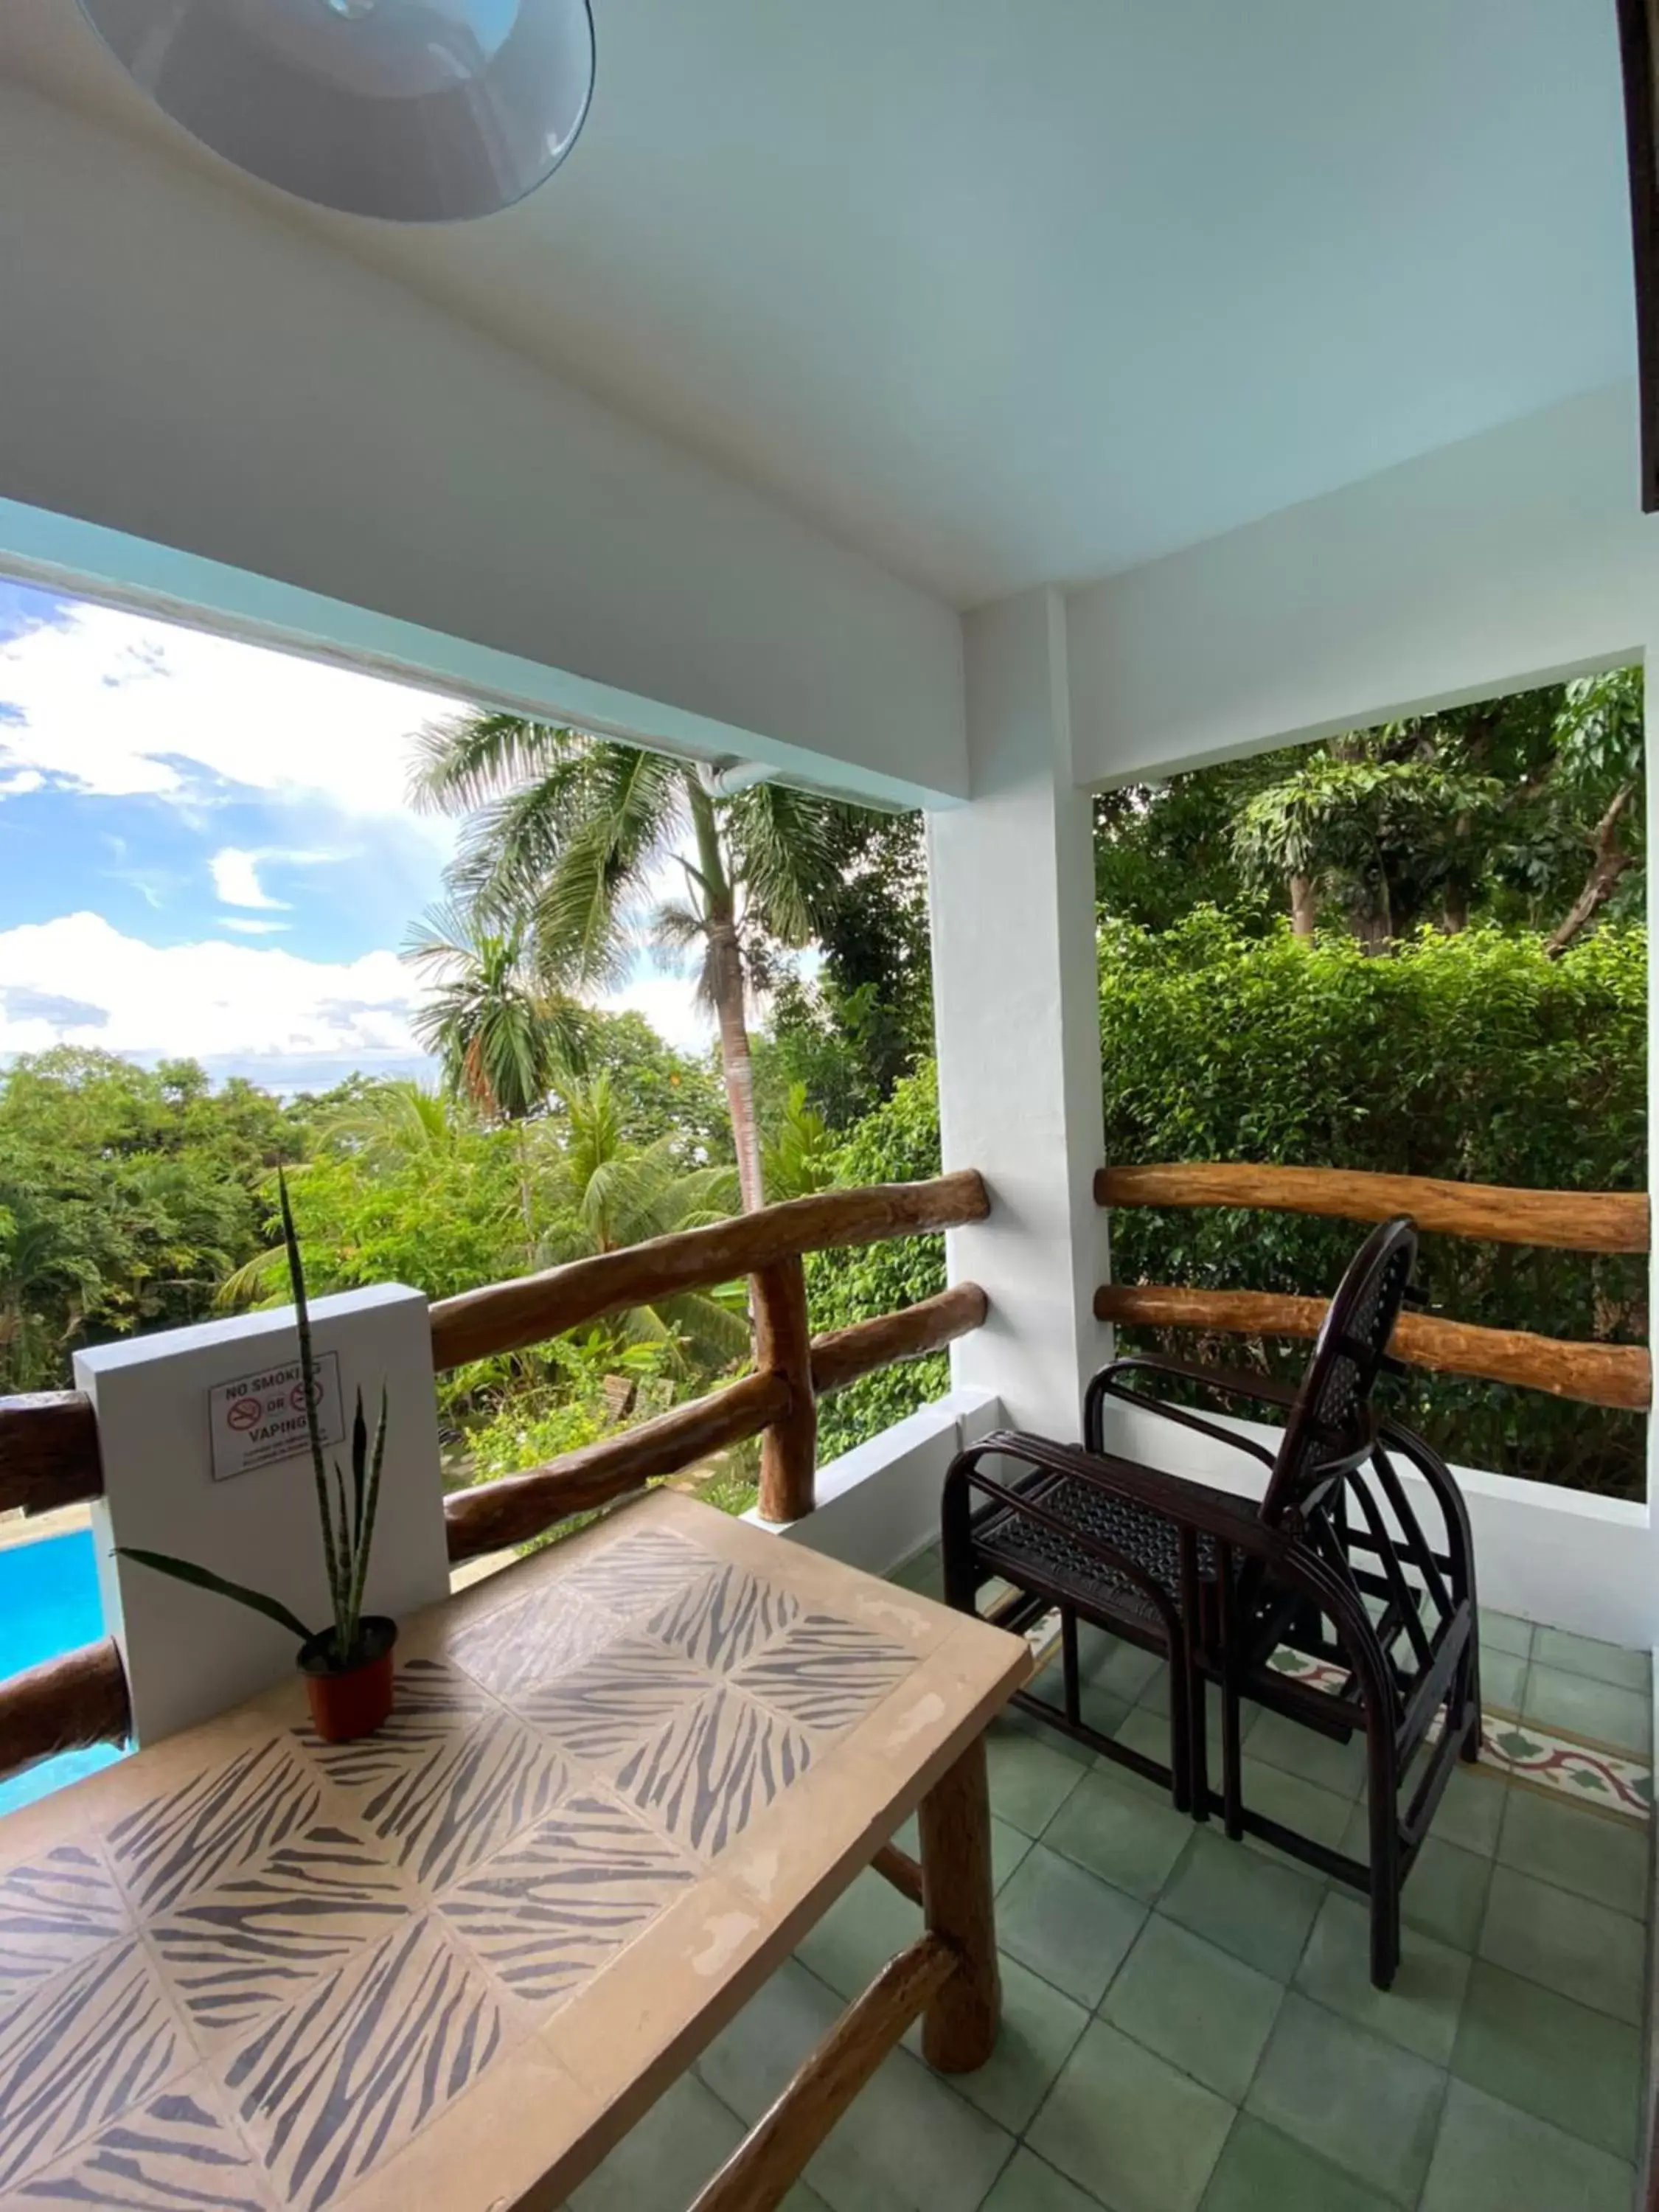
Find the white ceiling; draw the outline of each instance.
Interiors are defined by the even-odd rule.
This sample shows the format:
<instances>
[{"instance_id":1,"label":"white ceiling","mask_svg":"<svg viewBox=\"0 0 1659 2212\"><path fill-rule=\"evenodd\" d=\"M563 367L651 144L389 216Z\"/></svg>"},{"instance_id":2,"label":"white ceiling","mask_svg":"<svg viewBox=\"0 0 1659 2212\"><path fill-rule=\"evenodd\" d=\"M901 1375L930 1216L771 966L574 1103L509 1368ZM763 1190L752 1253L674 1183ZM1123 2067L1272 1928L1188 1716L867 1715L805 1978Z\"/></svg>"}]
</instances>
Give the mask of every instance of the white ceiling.
<instances>
[{"instance_id":1,"label":"white ceiling","mask_svg":"<svg viewBox=\"0 0 1659 2212\"><path fill-rule=\"evenodd\" d=\"M594 0L600 67L592 119L568 166L520 210L452 231L400 231L314 215L250 185L248 191L787 502L896 569L963 604L1044 580L1079 580L1138 563L1632 372L1634 346L1613 0ZM217 169L144 107L67 0L5 0L0 71Z\"/></svg>"}]
</instances>

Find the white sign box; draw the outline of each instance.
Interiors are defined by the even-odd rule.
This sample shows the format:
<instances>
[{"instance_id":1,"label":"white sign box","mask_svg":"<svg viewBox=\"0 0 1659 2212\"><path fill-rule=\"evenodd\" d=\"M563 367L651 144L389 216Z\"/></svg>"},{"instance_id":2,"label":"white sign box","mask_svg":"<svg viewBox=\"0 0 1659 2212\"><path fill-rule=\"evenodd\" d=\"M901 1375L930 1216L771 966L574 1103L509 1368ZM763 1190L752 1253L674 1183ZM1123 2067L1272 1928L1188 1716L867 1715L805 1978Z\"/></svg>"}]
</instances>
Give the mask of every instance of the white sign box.
<instances>
[{"instance_id":1,"label":"white sign box","mask_svg":"<svg viewBox=\"0 0 1659 2212\"><path fill-rule=\"evenodd\" d=\"M211 1387L209 1395L213 1477L220 1482L306 1454L309 1447L301 1367L296 1358ZM316 1360L319 1425L325 1447L340 1444L346 1433L337 1353L330 1351Z\"/></svg>"}]
</instances>

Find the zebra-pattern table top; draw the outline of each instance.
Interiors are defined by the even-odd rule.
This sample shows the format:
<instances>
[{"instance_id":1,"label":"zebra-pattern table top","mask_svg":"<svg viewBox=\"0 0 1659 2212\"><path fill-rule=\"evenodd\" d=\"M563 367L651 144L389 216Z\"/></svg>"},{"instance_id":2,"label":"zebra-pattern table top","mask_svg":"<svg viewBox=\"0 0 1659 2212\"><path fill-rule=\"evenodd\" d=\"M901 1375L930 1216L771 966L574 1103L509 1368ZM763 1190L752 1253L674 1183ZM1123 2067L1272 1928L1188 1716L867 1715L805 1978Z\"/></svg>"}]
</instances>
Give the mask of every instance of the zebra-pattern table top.
<instances>
[{"instance_id":1,"label":"zebra-pattern table top","mask_svg":"<svg viewBox=\"0 0 1659 2212\"><path fill-rule=\"evenodd\" d=\"M393 1717L374 1738L330 1747L309 1732L298 1681L0 1821L0 2206L140 2207L143 2212L404 2212L413 2205L476 2212L559 2203L760 1983L1025 1676L1024 1643L673 1494L661 1492L404 1625Z\"/></svg>"}]
</instances>

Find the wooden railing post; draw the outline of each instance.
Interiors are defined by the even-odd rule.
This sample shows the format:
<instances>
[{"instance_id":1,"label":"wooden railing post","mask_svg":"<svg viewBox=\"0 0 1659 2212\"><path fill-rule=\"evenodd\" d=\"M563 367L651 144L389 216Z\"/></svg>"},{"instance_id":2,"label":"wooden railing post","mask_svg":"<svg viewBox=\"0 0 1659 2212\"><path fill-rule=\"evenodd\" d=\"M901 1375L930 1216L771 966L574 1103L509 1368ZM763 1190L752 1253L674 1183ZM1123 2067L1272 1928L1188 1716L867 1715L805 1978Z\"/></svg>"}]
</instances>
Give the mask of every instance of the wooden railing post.
<instances>
[{"instance_id":1,"label":"wooden railing post","mask_svg":"<svg viewBox=\"0 0 1659 2212\"><path fill-rule=\"evenodd\" d=\"M759 1508L763 1518L772 1522L790 1522L809 1514L814 1508L817 1424L804 1263L795 1255L759 1270L753 1278L757 1371L776 1376L789 1386L789 1409L765 1430L763 1436Z\"/></svg>"}]
</instances>

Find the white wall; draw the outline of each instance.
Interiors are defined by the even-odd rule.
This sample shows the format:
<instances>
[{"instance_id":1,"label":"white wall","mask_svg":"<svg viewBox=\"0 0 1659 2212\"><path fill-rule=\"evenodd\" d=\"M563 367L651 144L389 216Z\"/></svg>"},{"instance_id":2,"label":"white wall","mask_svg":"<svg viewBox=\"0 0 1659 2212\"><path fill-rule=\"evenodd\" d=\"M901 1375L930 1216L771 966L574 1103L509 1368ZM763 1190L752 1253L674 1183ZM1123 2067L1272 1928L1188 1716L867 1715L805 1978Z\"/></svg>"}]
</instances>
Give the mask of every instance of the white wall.
<instances>
[{"instance_id":1,"label":"white wall","mask_svg":"<svg viewBox=\"0 0 1659 2212\"><path fill-rule=\"evenodd\" d=\"M1399 711L1478 697L1593 665L1636 659L1659 624L1659 520L1639 514L1634 391L1621 384L1413 461L1170 557L1071 593L1067 609L1074 738L1079 778L1095 783L1244 752L1267 743L1315 738Z\"/></svg>"},{"instance_id":2,"label":"white wall","mask_svg":"<svg viewBox=\"0 0 1659 2212\"><path fill-rule=\"evenodd\" d=\"M67 516L494 651L632 696L638 734L662 734L644 702L720 725L727 748L807 767L817 754L882 780L895 796L958 797L965 788L958 617L951 610L501 348L490 344L309 234L13 87L0 85L0 499ZM246 581L178 567L162 562L176 597L213 613L216 597L246 599ZM22 512L0 538L0 566L28 569L41 553ZM248 623L246 605L219 608L234 627Z\"/></svg>"}]
</instances>

